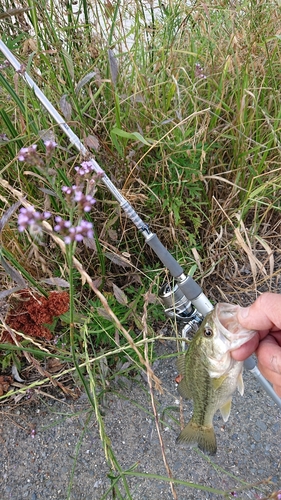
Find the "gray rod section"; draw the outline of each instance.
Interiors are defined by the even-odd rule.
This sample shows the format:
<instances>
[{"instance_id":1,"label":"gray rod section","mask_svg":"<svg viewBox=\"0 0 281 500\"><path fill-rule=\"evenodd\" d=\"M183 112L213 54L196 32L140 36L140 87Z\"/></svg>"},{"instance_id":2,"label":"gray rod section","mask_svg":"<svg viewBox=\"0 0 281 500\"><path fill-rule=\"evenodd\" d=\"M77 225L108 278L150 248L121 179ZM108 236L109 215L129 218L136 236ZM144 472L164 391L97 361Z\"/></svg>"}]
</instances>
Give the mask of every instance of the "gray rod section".
<instances>
[{"instance_id":1,"label":"gray rod section","mask_svg":"<svg viewBox=\"0 0 281 500\"><path fill-rule=\"evenodd\" d=\"M183 274L183 269L179 264L163 245L155 234L151 233L146 239L146 243L152 248L161 261L170 271L173 277L177 278Z\"/></svg>"},{"instance_id":2,"label":"gray rod section","mask_svg":"<svg viewBox=\"0 0 281 500\"><path fill-rule=\"evenodd\" d=\"M244 361L244 367L252 373L257 379L261 385L265 390L267 393L273 400L278 406L280 409L281 407L281 398L278 397L270 383L265 379L256 365L255 362L254 358L251 356Z\"/></svg>"}]
</instances>

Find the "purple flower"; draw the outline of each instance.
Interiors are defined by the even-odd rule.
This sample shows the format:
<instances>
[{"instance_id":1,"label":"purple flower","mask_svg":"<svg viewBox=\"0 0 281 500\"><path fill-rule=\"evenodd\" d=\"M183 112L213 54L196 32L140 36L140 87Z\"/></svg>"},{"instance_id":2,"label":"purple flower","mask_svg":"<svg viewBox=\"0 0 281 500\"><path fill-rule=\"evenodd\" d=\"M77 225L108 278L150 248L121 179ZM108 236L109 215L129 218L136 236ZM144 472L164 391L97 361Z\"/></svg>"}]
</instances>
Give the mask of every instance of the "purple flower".
<instances>
[{"instance_id":1,"label":"purple flower","mask_svg":"<svg viewBox=\"0 0 281 500\"><path fill-rule=\"evenodd\" d=\"M44 145L45 145L47 153L51 153L55 148L57 145L57 143L55 141L51 140L46 140L45 142L44 140Z\"/></svg>"},{"instance_id":2,"label":"purple flower","mask_svg":"<svg viewBox=\"0 0 281 500\"><path fill-rule=\"evenodd\" d=\"M75 169L79 176L84 176L88 174L89 174L94 171L94 169L93 165L91 161L83 161L81 164L81 166L76 166Z\"/></svg>"},{"instance_id":3,"label":"purple flower","mask_svg":"<svg viewBox=\"0 0 281 500\"><path fill-rule=\"evenodd\" d=\"M54 229L56 232L60 232L62 233L66 231L67 233L71 226L71 222L70 220L66 220L66 221L59 216L58 215L55 219L56 225L55 224Z\"/></svg>"},{"instance_id":4,"label":"purple flower","mask_svg":"<svg viewBox=\"0 0 281 500\"><path fill-rule=\"evenodd\" d=\"M22 207L20 210L18 218L18 230L19 232L23 232L25 230L30 228L34 231L38 231L41 227L41 222L49 218L52 215L48 212L45 212L41 213L35 210L36 209L32 206L27 208Z\"/></svg>"},{"instance_id":5,"label":"purple flower","mask_svg":"<svg viewBox=\"0 0 281 500\"><path fill-rule=\"evenodd\" d=\"M8 60L4 60L4 61L0 66L0 70L1 70L5 69L11 65L11 64Z\"/></svg>"},{"instance_id":6,"label":"purple flower","mask_svg":"<svg viewBox=\"0 0 281 500\"><path fill-rule=\"evenodd\" d=\"M9 139L6 134L7 133L0 133L0 142L10 141L9 140Z\"/></svg>"},{"instance_id":7,"label":"purple flower","mask_svg":"<svg viewBox=\"0 0 281 500\"><path fill-rule=\"evenodd\" d=\"M199 63L196 63L195 66L195 76L200 79L205 79L207 78L205 74L203 69Z\"/></svg>"},{"instance_id":8,"label":"purple flower","mask_svg":"<svg viewBox=\"0 0 281 500\"><path fill-rule=\"evenodd\" d=\"M73 192L73 187L67 186L63 186L61 189L63 193L65 193L67 195L71 195Z\"/></svg>"},{"instance_id":9,"label":"purple flower","mask_svg":"<svg viewBox=\"0 0 281 500\"><path fill-rule=\"evenodd\" d=\"M72 196L72 201L78 204L79 208L83 210L85 212L89 212L96 201L91 194L84 195L79 186L74 185L71 187L67 186L63 186L62 188L62 192L66 194L66 195L70 197Z\"/></svg>"},{"instance_id":10,"label":"purple flower","mask_svg":"<svg viewBox=\"0 0 281 500\"><path fill-rule=\"evenodd\" d=\"M21 148L18 155L18 160L23 162L24 161L31 165L40 165L44 164L40 156L37 152L37 146L38 145L34 144L28 147Z\"/></svg>"},{"instance_id":11,"label":"purple flower","mask_svg":"<svg viewBox=\"0 0 281 500\"><path fill-rule=\"evenodd\" d=\"M64 221L61 217L57 216L55 219L56 223L54 230L62 234L64 238L64 243L69 244L75 241L78 242L82 241L85 237L89 238L93 238L93 225L89 222L81 219L80 225L73 226L70 221Z\"/></svg>"},{"instance_id":12,"label":"purple flower","mask_svg":"<svg viewBox=\"0 0 281 500\"><path fill-rule=\"evenodd\" d=\"M81 236L82 236L82 238L86 237L89 238L93 238L93 227L92 223L89 222L84 220L81 220L80 225L79 224L76 228L76 241L79 241Z\"/></svg>"}]
</instances>

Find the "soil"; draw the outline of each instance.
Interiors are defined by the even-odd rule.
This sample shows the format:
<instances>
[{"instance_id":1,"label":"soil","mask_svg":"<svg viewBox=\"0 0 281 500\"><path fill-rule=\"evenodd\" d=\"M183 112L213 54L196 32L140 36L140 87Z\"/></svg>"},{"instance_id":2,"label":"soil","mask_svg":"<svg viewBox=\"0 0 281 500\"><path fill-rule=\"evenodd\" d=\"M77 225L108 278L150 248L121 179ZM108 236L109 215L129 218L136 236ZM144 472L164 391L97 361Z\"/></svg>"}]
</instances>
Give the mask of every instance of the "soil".
<instances>
[{"instance_id":1,"label":"soil","mask_svg":"<svg viewBox=\"0 0 281 500\"><path fill-rule=\"evenodd\" d=\"M1 467L0 486L0 500L81 500L124 499L130 498L134 500L183 499L197 500L231 498L252 499L265 498L281 489L281 461L280 457L281 411L266 394L251 373L244 372L245 392L243 397L235 393L230 420L225 424L218 412L214 421L218 445L217 454L213 457L206 456L197 449L174 444L179 431L179 400L175 380L177 374L174 357L175 343L170 341L158 342L156 347L159 357L155 367L155 374L161 379L164 390L163 394L155 393L155 402L161 423L160 428L165 450L165 455L173 477L179 481L188 481L190 485L175 484L172 494L155 425L148 384L141 376L113 380L108 391L101 400L100 408L105 424L105 430L116 458L123 471L131 475L126 476L131 497L126 492L121 478L112 486L118 473L110 464L101 445L98 422L85 393L76 401L43 394L38 389L28 400L26 395L17 405L13 403L3 406L0 418L1 439L0 458ZM185 401L182 406L185 422L191 417L192 403ZM211 490L228 491L227 497ZM157 478L144 477L148 474L162 476Z\"/></svg>"}]
</instances>

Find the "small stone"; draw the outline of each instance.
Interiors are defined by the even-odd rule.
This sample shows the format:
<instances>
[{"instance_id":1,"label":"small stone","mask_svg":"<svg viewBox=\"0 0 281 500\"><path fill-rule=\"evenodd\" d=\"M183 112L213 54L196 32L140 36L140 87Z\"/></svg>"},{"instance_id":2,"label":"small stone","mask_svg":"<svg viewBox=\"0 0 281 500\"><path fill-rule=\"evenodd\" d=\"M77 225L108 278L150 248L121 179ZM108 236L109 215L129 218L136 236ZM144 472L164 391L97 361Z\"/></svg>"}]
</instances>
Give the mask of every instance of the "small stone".
<instances>
[{"instance_id":1,"label":"small stone","mask_svg":"<svg viewBox=\"0 0 281 500\"><path fill-rule=\"evenodd\" d=\"M262 430L262 431L266 431L267 430L267 426L262 420L258 419L256 422L256 426Z\"/></svg>"}]
</instances>

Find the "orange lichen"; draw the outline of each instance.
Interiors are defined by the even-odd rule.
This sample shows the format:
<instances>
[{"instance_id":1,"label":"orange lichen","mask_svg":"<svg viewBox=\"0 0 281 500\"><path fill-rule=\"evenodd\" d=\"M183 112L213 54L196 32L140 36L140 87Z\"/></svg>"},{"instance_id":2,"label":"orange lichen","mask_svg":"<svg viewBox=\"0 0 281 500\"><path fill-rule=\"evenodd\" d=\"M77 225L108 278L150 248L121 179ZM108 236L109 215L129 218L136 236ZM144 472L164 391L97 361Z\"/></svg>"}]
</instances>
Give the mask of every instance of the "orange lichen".
<instances>
[{"instance_id":1,"label":"orange lichen","mask_svg":"<svg viewBox=\"0 0 281 500\"><path fill-rule=\"evenodd\" d=\"M52 324L55 316L58 316L68 311L69 307L69 296L67 292L51 292L48 298L41 296L37 293L33 293L28 290L22 290L11 301L11 310L6 319L6 323L13 329L32 337L43 338L50 340L54 337L51 332L44 324ZM13 342L10 333L8 331L4 331L0 342ZM17 340L20 341L21 337L16 335Z\"/></svg>"}]
</instances>

